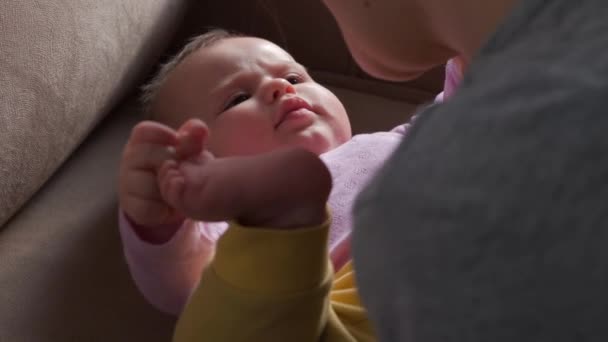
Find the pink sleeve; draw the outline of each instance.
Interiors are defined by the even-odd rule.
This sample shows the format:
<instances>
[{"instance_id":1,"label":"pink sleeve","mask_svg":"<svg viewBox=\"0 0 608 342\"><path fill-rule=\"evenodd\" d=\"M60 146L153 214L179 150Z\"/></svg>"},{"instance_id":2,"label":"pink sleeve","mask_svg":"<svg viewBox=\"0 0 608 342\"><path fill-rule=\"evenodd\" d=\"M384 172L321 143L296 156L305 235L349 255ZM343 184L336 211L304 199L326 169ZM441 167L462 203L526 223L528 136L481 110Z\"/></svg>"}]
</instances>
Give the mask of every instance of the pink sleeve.
<instances>
[{"instance_id":1,"label":"pink sleeve","mask_svg":"<svg viewBox=\"0 0 608 342\"><path fill-rule=\"evenodd\" d=\"M178 315L182 310L190 295L197 286L203 269L210 261L214 254L216 242L227 228L226 222L206 223L190 220L186 220L182 226L169 241L163 244L151 244L140 239L122 211L119 214L119 228L124 250L125 257L134 282L147 301L160 310L169 314Z\"/></svg>"},{"instance_id":2,"label":"pink sleeve","mask_svg":"<svg viewBox=\"0 0 608 342\"><path fill-rule=\"evenodd\" d=\"M462 80L464 67L464 63L462 59L457 57L451 59L446 63L445 70L445 75L443 91L434 99L436 103L442 102L447 99L451 97L459 86Z\"/></svg>"},{"instance_id":3,"label":"pink sleeve","mask_svg":"<svg viewBox=\"0 0 608 342\"><path fill-rule=\"evenodd\" d=\"M445 71L444 90L443 88L444 99L450 98L455 92L459 86L461 82L463 77L464 63L462 59L457 57L450 59L446 64Z\"/></svg>"}]
</instances>

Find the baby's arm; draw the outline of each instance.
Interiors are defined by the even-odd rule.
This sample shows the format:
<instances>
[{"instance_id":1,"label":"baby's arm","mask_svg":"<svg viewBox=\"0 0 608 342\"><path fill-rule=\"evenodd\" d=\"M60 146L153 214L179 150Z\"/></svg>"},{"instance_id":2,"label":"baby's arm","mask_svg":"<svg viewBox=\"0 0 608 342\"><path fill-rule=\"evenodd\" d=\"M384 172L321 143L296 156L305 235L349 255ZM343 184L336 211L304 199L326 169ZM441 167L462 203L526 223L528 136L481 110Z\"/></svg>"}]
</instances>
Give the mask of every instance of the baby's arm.
<instances>
[{"instance_id":1,"label":"baby's arm","mask_svg":"<svg viewBox=\"0 0 608 342\"><path fill-rule=\"evenodd\" d=\"M183 219L183 215L166 203L160 194L157 181L157 171L164 160L174 160L201 152L202 145L196 143L206 131L187 126L180 134L165 126L154 122L142 122L133 129L131 136L125 147L120 168L120 186L119 190L120 202L119 225L126 259L132 276L136 285L149 302L162 311L176 315L180 313L188 297L197 284L202 270L213 256L216 241L226 228L222 223L207 224Z\"/></svg>"},{"instance_id":2,"label":"baby's arm","mask_svg":"<svg viewBox=\"0 0 608 342\"><path fill-rule=\"evenodd\" d=\"M170 128L158 123L146 121L140 123L134 127L123 151L119 172L119 204L126 216L139 226L148 228L145 233L150 240L159 241L167 241L182 223L185 217L166 203L160 193L157 183L157 171L166 160L173 160L177 158L176 147L178 143L178 138L176 132Z\"/></svg>"},{"instance_id":3,"label":"baby's arm","mask_svg":"<svg viewBox=\"0 0 608 342\"><path fill-rule=\"evenodd\" d=\"M212 223L204 223L187 219L170 240L162 244L156 244L143 240L137 235L131 222L127 220L123 213L120 213L119 219L120 233L123 243L125 257L132 277L136 285L147 301L161 311L177 316L182 310L187 300L198 284L202 271L209 263L213 257L217 240L227 227L226 222Z\"/></svg>"}]
</instances>

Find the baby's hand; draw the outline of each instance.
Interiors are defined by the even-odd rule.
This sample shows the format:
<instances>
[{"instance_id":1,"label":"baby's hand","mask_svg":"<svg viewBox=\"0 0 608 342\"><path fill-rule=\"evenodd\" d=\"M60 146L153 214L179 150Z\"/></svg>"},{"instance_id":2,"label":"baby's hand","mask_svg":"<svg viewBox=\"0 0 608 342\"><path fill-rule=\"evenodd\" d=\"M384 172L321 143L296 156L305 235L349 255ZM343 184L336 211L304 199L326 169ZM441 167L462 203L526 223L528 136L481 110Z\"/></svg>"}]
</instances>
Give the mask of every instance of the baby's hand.
<instances>
[{"instance_id":1,"label":"baby's hand","mask_svg":"<svg viewBox=\"0 0 608 342\"><path fill-rule=\"evenodd\" d=\"M208 221L221 221L235 219L246 225L261 226L272 228L292 228L320 224L326 219L325 205L331 188L331 178L329 172L318 156L304 150L295 148L286 148L257 156L220 158L215 160L208 154L203 154L197 158L179 162L170 160L164 163L159 173L159 181L161 192L168 203L177 208L191 218Z\"/></svg>"},{"instance_id":2,"label":"baby's hand","mask_svg":"<svg viewBox=\"0 0 608 342\"><path fill-rule=\"evenodd\" d=\"M157 172L165 160L173 160L177 158L178 134L172 129L159 123L144 121L135 126L123 151L119 173L119 199L120 205L125 214L138 225L152 228L167 225L179 225L183 220L182 215L164 201L160 193L157 181Z\"/></svg>"}]
</instances>

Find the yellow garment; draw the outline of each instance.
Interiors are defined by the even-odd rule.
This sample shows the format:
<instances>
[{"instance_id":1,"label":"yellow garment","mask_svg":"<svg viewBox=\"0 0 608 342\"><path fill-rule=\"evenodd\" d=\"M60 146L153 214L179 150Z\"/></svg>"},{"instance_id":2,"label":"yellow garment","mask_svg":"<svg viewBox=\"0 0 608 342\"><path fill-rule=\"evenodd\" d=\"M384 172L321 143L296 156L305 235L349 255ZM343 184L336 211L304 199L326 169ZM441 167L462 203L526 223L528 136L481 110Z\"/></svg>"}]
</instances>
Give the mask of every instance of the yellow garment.
<instances>
[{"instance_id":1,"label":"yellow garment","mask_svg":"<svg viewBox=\"0 0 608 342\"><path fill-rule=\"evenodd\" d=\"M249 228L233 224L219 241L214 260L204 273L199 287L192 296L177 324L174 336L174 342L211 341L215 342L262 341L266 342L329 341L375 341L373 331L359 300L355 284L352 262L347 263L333 278L327 250L327 237L329 225L328 221L319 226L293 230Z\"/></svg>"}]
</instances>

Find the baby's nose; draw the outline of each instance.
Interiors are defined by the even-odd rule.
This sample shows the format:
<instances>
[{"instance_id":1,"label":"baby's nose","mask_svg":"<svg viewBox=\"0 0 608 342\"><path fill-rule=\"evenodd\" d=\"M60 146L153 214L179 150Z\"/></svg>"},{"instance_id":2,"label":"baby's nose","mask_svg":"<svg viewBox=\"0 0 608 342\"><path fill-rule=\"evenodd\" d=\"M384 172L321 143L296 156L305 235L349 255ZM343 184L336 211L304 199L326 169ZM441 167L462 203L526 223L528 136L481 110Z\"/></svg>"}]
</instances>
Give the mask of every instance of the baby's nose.
<instances>
[{"instance_id":1,"label":"baby's nose","mask_svg":"<svg viewBox=\"0 0 608 342\"><path fill-rule=\"evenodd\" d=\"M286 94L295 94L295 89L291 83L284 79L280 78L276 78L268 81L266 93L266 99L268 103L274 102L281 97Z\"/></svg>"}]
</instances>

